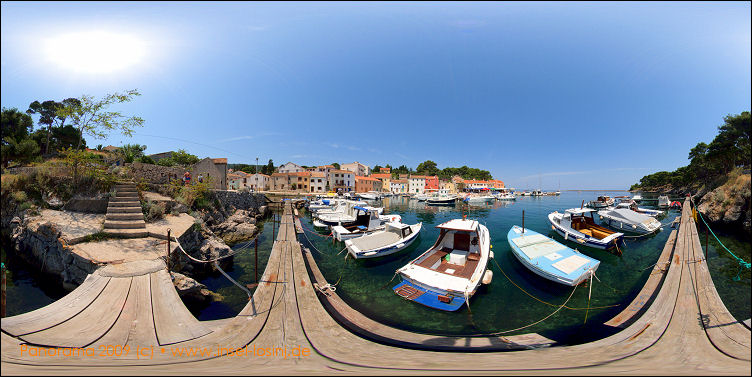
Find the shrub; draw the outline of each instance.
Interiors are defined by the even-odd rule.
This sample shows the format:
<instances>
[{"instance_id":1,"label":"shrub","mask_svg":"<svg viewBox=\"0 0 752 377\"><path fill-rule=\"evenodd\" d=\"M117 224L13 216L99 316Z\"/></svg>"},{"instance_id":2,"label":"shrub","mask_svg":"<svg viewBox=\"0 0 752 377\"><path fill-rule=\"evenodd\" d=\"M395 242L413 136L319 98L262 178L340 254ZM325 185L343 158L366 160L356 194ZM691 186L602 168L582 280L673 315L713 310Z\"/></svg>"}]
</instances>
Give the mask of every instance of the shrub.
<instances>
[{"instance_id":1,"label":"shrub","mask_svg":"<svg viewBox=\"0 0 752 377\"><path fill-rule=\"evenodd\" d=\"M165 213L165 204L161 202L154 202L150 200L145 201L141 201L142 210L146 222L152 222L163 218Z\"/></svg>"},{"instance_id":2,"label":"shrub","mask_svg":"<svg viewBox=\"0 0 752 377\"><path fill-rule=\"evenodd\" d=\"M11 193L11 196L15 202L20 203L24 203L27 199L27 195L25 191L16 191Z\"/></svg>"}]
</instances>

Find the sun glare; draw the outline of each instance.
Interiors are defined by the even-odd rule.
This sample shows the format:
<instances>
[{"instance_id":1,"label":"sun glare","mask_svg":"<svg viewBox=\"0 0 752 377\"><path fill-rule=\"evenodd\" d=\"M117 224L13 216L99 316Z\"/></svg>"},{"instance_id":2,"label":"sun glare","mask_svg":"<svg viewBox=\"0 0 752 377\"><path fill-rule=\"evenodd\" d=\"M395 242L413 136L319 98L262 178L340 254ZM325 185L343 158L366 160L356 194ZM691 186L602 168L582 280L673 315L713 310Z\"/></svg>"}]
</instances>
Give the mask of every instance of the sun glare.
<instances>
[{"instance_id":1,"label":"sun glare","mask_svg":"<svg viewBox=\"0 0 752 377\"><path fill-rule=\"evenodd\" d=\"M48 59L54 64L62 68L82 73L102 74L114 72L128 68L140 62L145 54L145 46L142 41L130 35L113 33L104 31L91 31L64 34L48 39L45 44L45 49Z\"/></svg>"}]
</instances>

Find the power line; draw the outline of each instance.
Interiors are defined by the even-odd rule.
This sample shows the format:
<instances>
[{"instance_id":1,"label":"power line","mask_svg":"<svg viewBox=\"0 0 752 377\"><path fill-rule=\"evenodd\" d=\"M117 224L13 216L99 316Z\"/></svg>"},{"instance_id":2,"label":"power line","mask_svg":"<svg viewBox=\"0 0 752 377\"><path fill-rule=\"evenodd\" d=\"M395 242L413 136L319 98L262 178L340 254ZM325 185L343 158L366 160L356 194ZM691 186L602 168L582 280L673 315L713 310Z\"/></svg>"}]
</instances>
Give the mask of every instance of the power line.
<instances>
[{"instance_id":1,"label":"power line","mask_svg":"<svg viewBox=\"0 0 752 377\"><path fill-rule=\"evenodd\" d=\"M196 142L184 139L172 137L165 136L153 135L141 133L136 133L137 135L141 136L154 137L156 138L169 139L189 143L206 147L214 149L248 159L253 160L256 158L254 157L250 157L220 148L214 146Z\"/></svg>"}]
</instances>

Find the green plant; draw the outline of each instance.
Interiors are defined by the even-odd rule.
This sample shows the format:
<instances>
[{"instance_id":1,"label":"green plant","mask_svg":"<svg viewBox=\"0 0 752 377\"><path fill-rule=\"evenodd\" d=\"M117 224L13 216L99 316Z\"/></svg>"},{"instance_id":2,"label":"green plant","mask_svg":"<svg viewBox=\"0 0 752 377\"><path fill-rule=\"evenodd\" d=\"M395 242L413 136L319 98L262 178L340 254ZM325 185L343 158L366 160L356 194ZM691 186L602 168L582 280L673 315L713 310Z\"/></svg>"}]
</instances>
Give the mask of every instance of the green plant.
<instances>
[{"instance_id":1,"label":"green plant","mask_svg":"<svg viewBox=\"0 0 752 377\"><path fill-rule=\"evenodd\" d=\"M152 222L163 218L165 213L166 205L162 202L154 202L150 200L143 201L142 199L141 203L142 211L144 215L144 220L147 222Z\"/></svg>"},{"instance_id":2,"label":"green plant","mask_svg":"<svg viewBox=\"0 0 752 377\"><path fill-rule=\"evenodd\" d=\"M20 203L22 203L26 201L28 197L25 191L16 191L11 193L11 196L15 202Z\"/></svg>"}]
</instances>

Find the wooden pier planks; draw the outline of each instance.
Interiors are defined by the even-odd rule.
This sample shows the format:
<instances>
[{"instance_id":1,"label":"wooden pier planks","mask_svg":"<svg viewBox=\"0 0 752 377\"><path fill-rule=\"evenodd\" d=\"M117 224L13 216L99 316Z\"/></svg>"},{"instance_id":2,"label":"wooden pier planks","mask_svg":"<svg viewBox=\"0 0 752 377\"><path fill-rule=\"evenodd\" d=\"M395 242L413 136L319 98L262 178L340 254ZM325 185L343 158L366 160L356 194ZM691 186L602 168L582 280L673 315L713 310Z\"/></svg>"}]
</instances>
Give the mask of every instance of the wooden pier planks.
<instances>
[{"instance_id":1,"label":"wooden pier planks","mask_svg":"<svg viewBox=\"0 0 752 377\"><path fill-rule=\"evenodd\" d=\"M21 336L22 340L31 344L55 347L85 347L92 344L108 332L120 315L129 292L132 278L111 278L108 284L94 302L79 313L66 321L47 329L33 333Z\"/></svg>"},{"instance_id":2,"label":"wooden pier planks","mask_svg":"<svg viewBox=\"0 0 752 377\"><path fill-rule=\"evenodd\" d=\"M625 328L640 316L648 307L651 301L657 294L663 282L668 269L668 265L676 242L677 234L677 230L672 230L660 256L645 284L639 293L631 303L625 309L610 320L603 324L614 327Z\"/></svg>"},{"instance_id":3,"label":"wooden pier planks","mask_svg":"<svg viewBox=\"0 0 752 377\"><path fill-rule=\"evenodd\" d=\"M750 361L750 330L734 318L726 308L716 290L712 280L697 232L695 221L689 221L689 227L690 237L692 241L688 246L688 252L690 253L691 265L696 290L698 295L697 299L701 318L701 322L712 344L722 352L732 357L743 360Z\"/></svg>"},{"instance_id":4,"label":"wooden pier planks","mask_svg":"<svg viewBox=\"0 0 752 377\"><path fill-rule=\"evenodd\" d=\"M170 276L165 269L150 274L151 282L151 301L153 313L154 326L156 330L157 339L160 345L167 345L185 341L203 336L208 334L212 331L198 321L183 304L174 287Z\"/></svg>"},{"instance_id":5,"label":"wooden pier planks","mask_svg":"<svg viewBox=\"0 0 752 377\"><path fill-rule=\"evenodd\" d=\"M107 333L94 344L107 346L122 345L147 346L157 345L155 330L151 314L152 313L150 291L150 273L132 277L132 285L121 314L117 321Z\"/></svg>"},{"instance_id":6,"label":"wooden pier planks","mask_svg":"<svg viewBox=\"0 0 752 377\"><path fill-rule=\"evenodd\" d=\"M109 281L110 277L102 277L95 273L88 276L80 286L59 300L39 309L26 313L15 316L1 319L1 323L2 331L14 336L19 336L43 330L56 325L74 316L87 307L98 297Z\"/></svg>"}]
</instances>

